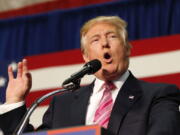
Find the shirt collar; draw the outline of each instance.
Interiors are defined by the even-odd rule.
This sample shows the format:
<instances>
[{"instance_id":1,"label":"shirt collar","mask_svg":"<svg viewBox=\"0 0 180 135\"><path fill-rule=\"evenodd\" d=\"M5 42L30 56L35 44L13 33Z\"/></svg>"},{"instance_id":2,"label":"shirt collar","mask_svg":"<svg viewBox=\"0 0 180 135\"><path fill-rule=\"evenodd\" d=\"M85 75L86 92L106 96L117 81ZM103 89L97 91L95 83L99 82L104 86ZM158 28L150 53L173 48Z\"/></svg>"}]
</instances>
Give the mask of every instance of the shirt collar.
<instances>
[{"instance_id":1,"label":"shirt collar","mask_svg":"<svg viewBox=\"0 0 180 135\"><path fill-rule=\"evenodd\" d=\"M126 72L116 80L113 80L113 82L117 89L119 90L127 79L129 75L130 74L128 70ZM96 79L94 85L94 89L93 93L96 93L102 90L101 88L104 83L104 81L97 78Z\"/></svg>"}]
</instances>

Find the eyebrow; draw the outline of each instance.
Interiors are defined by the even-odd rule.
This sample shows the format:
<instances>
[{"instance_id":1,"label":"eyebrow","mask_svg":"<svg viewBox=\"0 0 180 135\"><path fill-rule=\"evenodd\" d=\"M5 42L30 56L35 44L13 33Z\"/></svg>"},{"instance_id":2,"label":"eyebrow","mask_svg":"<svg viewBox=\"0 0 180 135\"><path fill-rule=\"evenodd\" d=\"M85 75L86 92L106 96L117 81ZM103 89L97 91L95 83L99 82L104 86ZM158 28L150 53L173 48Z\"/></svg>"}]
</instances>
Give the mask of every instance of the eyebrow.
<instances>
[{"instance_id":1,"label":"eyebrow","mask_svg":"<svg viewBox=\"0 0 180 135\"><path fill-rule=\"evenodd\" d=\"M93 35L93 36L89 38L90 40L96 37L99 37L99 34L95 34L97 35Z\"/></svg>"},{"instance_id":2,"label":"eyebrow","mask_svg":"<svg viewBox=\"0 0 180 135\"><path fill-rule=\"evenodd\" d=\"M110 32L106 33L106 35L113 34L117 34L117 32L112 31L108 31Z\"/></svg>"},{"instance_id":3,"label":"eyebrow","mask_svg":"<svg viewBox=\"0 0 180 135\"><path fill-rule=\"evenodd\" d=\"M116 32L114 31L107 31L108 32L104 34L108 35L113 33L114 34L116 34ZM99 34L97 34L93 35L93 36L89 38L90 40L96 37L99 37Z\"/></svg>"}]
</instances>

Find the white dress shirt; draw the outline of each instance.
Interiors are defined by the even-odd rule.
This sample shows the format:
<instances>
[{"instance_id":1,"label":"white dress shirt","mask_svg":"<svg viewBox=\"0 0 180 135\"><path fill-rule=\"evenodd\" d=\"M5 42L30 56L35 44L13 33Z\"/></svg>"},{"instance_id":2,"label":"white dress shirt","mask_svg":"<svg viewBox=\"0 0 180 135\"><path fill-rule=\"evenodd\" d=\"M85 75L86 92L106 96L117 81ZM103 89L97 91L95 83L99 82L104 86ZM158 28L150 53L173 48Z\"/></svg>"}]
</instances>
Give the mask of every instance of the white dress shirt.
<instances>
[{"instance_id":1,"label":"white dress shirt","mask_svg":"<svg viewBox=\"0 0 180 135\"><path fill-rule=\"evenodd\" d=\"M103 90L101 88L104 83L104 81L100 80L97 78L96 78L94 86L92 95L91 95L89 103L87 112L86 117L86 125L90 125L95 123L93 123L95 112L97 109L99 103L101 99L100 97L104 96L103 95ZM129 75L129 71L126 71L121 77L116 80L113 81L114 85L115 84L116 87L117 88L112 91L110 92L112 92L112 96L113 102L114 103L119 91L124 83L128 77Z\"/></svg>"},{"instance_id":2,"label":"white dress shirt","mask_svg":"<svg viewBox=\"0 0 180 135\"><path fill-rule=\"evenodd\" d=\"M0 115L10 111L24 105L24 101L21 102L9 104L4 104L0 105Z\"/></svg>"}]
</instances>

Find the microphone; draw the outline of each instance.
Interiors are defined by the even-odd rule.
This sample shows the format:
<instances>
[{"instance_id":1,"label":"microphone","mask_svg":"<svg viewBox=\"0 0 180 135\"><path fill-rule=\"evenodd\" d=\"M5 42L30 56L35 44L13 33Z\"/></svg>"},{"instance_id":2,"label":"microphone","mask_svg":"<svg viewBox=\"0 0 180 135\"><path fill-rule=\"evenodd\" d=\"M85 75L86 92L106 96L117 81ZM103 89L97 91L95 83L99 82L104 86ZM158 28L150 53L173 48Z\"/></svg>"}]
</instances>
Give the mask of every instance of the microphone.
<instances>
[{"instance_id":1,"label":"microphone","mask_svg":"<svg viewBox=\"0 0 180 135\"><path fill-rule=\"evenodd\" d=\"M64 81L62 85L63 85L63 86L72 82L74 82L81 78L85 75L88 74L88 75L93 74L98 71L101 67L102 66L100 61L97 59L95 59L85 64L81 70L71 75L69 78Z\"/></svg>"}]
</instances>

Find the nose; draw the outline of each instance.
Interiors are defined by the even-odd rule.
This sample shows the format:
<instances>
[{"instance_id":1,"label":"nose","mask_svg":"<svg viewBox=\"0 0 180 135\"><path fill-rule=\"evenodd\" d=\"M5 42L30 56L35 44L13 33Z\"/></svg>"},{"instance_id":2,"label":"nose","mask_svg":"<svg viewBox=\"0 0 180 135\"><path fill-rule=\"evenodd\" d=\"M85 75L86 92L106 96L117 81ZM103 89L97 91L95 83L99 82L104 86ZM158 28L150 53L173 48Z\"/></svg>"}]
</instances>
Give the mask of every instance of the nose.
<instances>
[{"instance_id":1,"label":"nose","mask_svg":"<svg viewBox=\"0 0 180 135\"><path fill-rule=\"evenodd\" d=\"M105 48L109 48L110 47L109 44L108 39L105 37L103 37L102 40L102 47Z\"/></svg>"}]
</instances>

